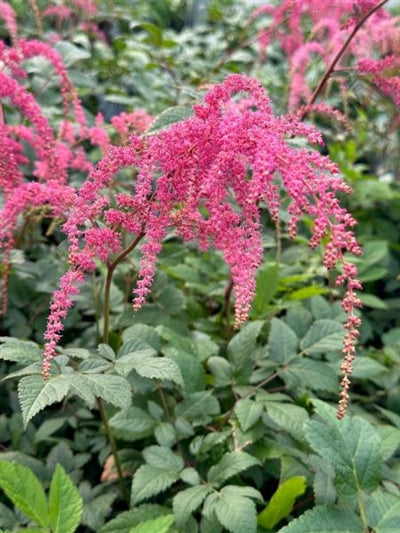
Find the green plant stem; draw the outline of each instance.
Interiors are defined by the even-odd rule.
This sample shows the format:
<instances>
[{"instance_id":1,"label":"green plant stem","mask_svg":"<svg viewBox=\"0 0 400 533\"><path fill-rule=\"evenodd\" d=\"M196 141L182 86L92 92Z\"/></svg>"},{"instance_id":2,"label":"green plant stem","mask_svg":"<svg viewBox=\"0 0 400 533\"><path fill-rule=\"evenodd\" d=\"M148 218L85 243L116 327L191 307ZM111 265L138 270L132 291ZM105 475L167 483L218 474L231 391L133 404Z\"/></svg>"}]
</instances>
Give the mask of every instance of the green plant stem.
<instances>
[{"instance_id":1,"label":"green plant stem","mask_svg":"<svg viewBox=\"0 0 400 533\"><path fill-rule=\"evenodd\" d=\"M108 417L104 405L102 398L96 396L96 401L105 430L107 438L109 442L114 459L115 466L117 470L118 478L121 489L122 495L128 507L129 507L129 494L124 480L123 475L121 464L118 453L118 450L115 441L114 436L110 427Z\"/></svg>"},{"instance_id":2,"label":"green plant stem","mask_svg":"<svg viewBox=\"0 0 400 533\"><path fill-rule=\"evenodd\" d=\"M144 235L144 233L141 233L133 240L131 244L127 247L117 256L113 262L108 265L105 285L104 302L104 315L103 338L103 343L108 344L109 336L110 314L110 300L111 284L114 271L118 264L132 251L133 251ZM123 474L117 448L113 434L110 427L108 417L105 409L103 400L98 396L96 400L100 414L114 459L115 466L117 470L118 478L124 500L129 507L129 496L123 476Z\"/></svg>"},{"instance_id":3,"label":"green plant stem","mask_svg":"<svg viewBox=\"0 0 400 533\"><path fill-rule=\"evenodd\" d=\"M120 253L112 263L108 265L104 293L104 315L103 338L103 343L108 344L109 336L110 314L110 300L111 284L114 271L118 264L132 251L133 251L143 237L145 233L140 233L134 240L131 244Z\"/></svg>"},{"instance_id":4,"label":"green plant stem","mask_svg":"<svg viewBox=\"0 0 400 533\"><path fill-rule=\"evenodd\" d=\"M313 105L326 83L338 62L359 30L370 16L383 6L389 0L382 0L369 10L359 21L355 26L343 45L339 51L328 66L325 72L319 82L316 88L310 98L304 109L300 115L300 120L304 120L304 119L308 113L308 107Z\"/></svg>"}]
</instances>

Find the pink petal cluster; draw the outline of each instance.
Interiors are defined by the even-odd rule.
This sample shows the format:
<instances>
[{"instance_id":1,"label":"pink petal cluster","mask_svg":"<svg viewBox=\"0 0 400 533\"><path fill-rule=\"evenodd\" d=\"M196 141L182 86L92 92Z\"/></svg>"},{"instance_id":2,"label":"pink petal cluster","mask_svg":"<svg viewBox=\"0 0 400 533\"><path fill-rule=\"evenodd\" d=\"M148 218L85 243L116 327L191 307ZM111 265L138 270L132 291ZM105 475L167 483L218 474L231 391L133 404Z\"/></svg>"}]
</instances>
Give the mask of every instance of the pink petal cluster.
<instances>
[{"instance_id":1,"label":"pink petal cluster","mask_svg":"<svg viewBox=\"0 0 400 533\"><path fill-rule=\"evenodd\" d=\"M288 63L290 88L289 97L289 110L293 111L308 100L311 90L307 77L309 65L317 63L310 53L319 55L325 69L341 49L353 28L372 8L378 4L378 0L335 0L325 3L318 0L284 0L275 7L269 4L258 8L250 15L249 24L257 23L259 32L260 62L265 61L270 43L278 41L286 56ZM398 52L400 17L396 17L381 8L369 17L350 43L336 68L340 70L342 66L355 66L358 60L371 58L377 55L381 57ZM267 24L259 25L261 21L268 20ZM307 32L303 28L311 28Z\"/></svg>"},{"instance_id":2,"label":"pink petal cluster","mask_svg":"<svg viewBox=\"0 0 400 533\"><path fill-rule=\"evenodd\" d=\"M120 136L123 143L127 141L130 135L135 133L140 134L144 133L150 126L154 119L144 110L139 109L130 113L122 112L118 115L111 118L111 123Z\"/></svg>"},{"instance_id":3,"label":"pink petal cluster","mask_svg":"<svg viewBox=\"0 0 400 533\"><path fill-rule=\"evenodd\" d=\"M267 93L255 79L242 75L231 75L222 83L210 88L201 104L194 106L194 115L144 139L132 135L128 146L112 147L90 174L78 193L64 228L68 236L70 273L78 280L94 269L99 255L106 264L120 245L119 233L132 232L136 239L144 235L138 281L134 291L134 309L139 309L149 295L163 238L172 229L185 241L195 241L203 251L211 247L221 251L230 268L235 292L235 327L239 327L247 318L254 295L256 272L263 258L262 233L259 210L266 207L275 222L279 217L279 209L284 197L291 218L288 227L291 237L295 235L299 220L306 213L316 221L310 245L315 248L323 240L327 242L324 263L330 270L342 263L342 272L337 282L348 286L343 306L349 315L345 348L348 360L353 353L357 332L357 319L354 312L359 303L354 291L360 288L356 267L343 259L344 251L358 255L361 251L351 229L356 222L339 204L336 193L349 192L349 188L340 177L337 166L311 146L323 143L319 132L290 115L275 117ZM69 295L63 289L67 304L58 303L49 318L50 329L46 332L46 370L62 329L59 310L69 306ZM135 167L135 174L129 193L114 194L118 171L123 167ZM309 142L309 148L297 148L290 142L294 137L303 137ZM61 300L59 292L55 301Z\"/></svg>"}]
</instances>

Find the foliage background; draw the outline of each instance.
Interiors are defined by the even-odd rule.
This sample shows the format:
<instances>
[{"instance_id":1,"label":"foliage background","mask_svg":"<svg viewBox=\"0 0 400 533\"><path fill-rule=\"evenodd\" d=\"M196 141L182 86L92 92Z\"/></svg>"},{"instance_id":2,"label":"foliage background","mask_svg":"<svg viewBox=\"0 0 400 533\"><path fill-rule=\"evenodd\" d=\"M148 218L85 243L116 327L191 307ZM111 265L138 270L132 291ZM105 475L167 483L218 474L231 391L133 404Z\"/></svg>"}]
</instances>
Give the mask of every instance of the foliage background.
<instances>
[{"instance_id":1,"label":"foliage background","mask_svg":"<svg viewBox=\"0 0 400 533\"><path fill-rule=\"evenodd\" d=\"M151 300L133 317L129 297L139 259L137 251L115 271L112 288L110 345L101 344L105 268L101 266L85 286L67 320L63 347L57 360L59 374L45 385L38 372L50 298L65 267L64 235L44 217L29 217L17 251L13 251L8 313L2 320L0 419L0 487L0 527L5 531L68 531L218 533L336 531L394 533L400 517L400 279L400 252L399 129L391 127L399 113L391 101L349 72L347 102L351 128L349 132L325 117L310 116L324 133L327 150L353 188L352 196L343 200L359 222L356 232L365 252L357 261L364 286L360 345L354 371L350 417L340 423L335 420L343 320L339 297L321 263L321 251L307 248L311 222L305 218L300 235L293 242L265 216L264 263L257 277L257 293L249 322L238 332L231 331L226 313L226 288L230 274L220 255L212 251L202 254L169 234L163 247ZM56 28L63 38L57 45L91 122L99 111L108 123L119 112L144 109L154 117L172 106L183 106L164 119L172 122L196 100L203 86L220 81L229 73L244 72L258 77L269 92L277 113L286 112L289 79L283 52L273 44L267 61L259 63L256 30L247 24L249 10L245 2L123 1L99 1L99 12L92 16L78 10L57 29L52 18L42 19L44 39L49 39ZM48 118L56 124L63 118L58 83L45 61L37 57L27 62L28 84ZM18 14L20 32L29 39L38 35L31 3L15 0L10 3ZM102 397L121 461L123 478L121 491L96 397ZM324 70L317 63L308 74L316 82ZM104 34L105 40L84 26L88 19ZM340 108L342 102L334 92L327 101ZM98 148L88 152L93 163L101 157ZM71 181L79 186L85 174L76 172ZM18 119L6 105L7 121ZM80 523L66 520L73 510ZM17 501L24 483L29 489ZM42 12L48 2L36 2Z\"/></svg>"}]
</instances>

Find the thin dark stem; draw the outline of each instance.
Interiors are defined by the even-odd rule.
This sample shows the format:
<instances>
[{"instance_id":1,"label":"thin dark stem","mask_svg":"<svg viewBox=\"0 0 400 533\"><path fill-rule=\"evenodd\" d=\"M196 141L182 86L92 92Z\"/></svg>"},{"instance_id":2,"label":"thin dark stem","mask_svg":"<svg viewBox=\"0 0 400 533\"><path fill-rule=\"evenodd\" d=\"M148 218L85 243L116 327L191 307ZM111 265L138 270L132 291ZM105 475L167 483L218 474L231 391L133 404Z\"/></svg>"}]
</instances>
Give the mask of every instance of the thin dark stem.
<instances>
[{"instance_id":1,"label":"thin dark stem","mask_svg":"<svg viewBox=\"0 0 400 533\"><path fill-rule=\"evenodd\" d=\"M322 90L338 62L348 47L350 43L359 30L370 16L383 6L389 0L382 0L367 12L359 21L354 27L352 31L339 51L333 59L329 65L326 70L304 109L300 115L299 119L303 121L308 112L307 107L314 104L318 96Z\"/></svg>"},{"instance_id":2,"label":"thin dark stem","mask_svg":"<svg viewBox=\"0 0 400 533\"><path fill-rule=\"evenodd\" d=\"M231 330L230 324L231 320L231 314L230 299L233 288L233 281L231 277L225 289L224 296L224 315L226 316L227 324L227 330L229 334Z\"/></svg>"},{"instance_id":3,"label":"thin dark stem","mask_svg":"<svg viewBox=\"0 0 400 533\"><path fill-rule=\"evenodd\" d=\"M129 508L129 495L123 476L122 468L120 462L117 448L114 437L109 424L107 413L106 413L103 400L99 397L96 397L96 400L100 414L111 449L114 459L115 466L117 470L118 478L124 500Z\"/></svg>"},{"instance_id":4,"label":"thin dark stem","mask_svg":"<svg viewBox=\"0 0 400 533\"><path fill-rule=\"evenodd\" d=\"M107 344L109 337L110 311L110 300L111 284L114 271L117 266L129 253L133 251L143 237L145 233L140 233L134 240L131 244L120 253L112 263L108 265L107 271L107 275L105 283L104 302L104 315L103 338L103 343Z\"/></svg>"}]
</instances>

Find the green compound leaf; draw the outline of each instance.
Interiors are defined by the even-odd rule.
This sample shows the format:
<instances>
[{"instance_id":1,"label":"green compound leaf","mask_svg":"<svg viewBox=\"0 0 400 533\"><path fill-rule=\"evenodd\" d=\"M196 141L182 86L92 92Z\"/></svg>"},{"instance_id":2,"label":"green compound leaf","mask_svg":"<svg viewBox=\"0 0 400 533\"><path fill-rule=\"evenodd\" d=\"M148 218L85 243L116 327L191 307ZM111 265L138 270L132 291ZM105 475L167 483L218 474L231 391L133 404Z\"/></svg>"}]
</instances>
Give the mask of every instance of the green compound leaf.
<instances>
[{"instance_id":1,"label":"green compound leaf","mask_svg":"<svg viewBox=\"0 0 400 533\"><path fill-rule=\"evenodd\" d=\"M2 337L0 341L4 343L0 345L0 359L21 363L22 363L26 366L30 363L41 362L42 358L42 352L36 344L31 342L21 340L9 337Z\"/></svg>"},{"instance_id":2,"label":"green compound leaf","mask_svg":"<svg viewBox=\"0 0 400 533\"><path fill-rule=\"evenodd\" d=\"M160 446L151 446L146 448L143 452L143 456L147 464L158 467L170 470L179 471L184 468L184 462L181 456L178 455L171 451L169 448Z\"/></svg>"},{"instance_id":3,"label":"green compound leaf","mask_svg":"<svg viewBox=\"0 0 400 533\"><path fill-rule=\"evenodd\" d=\"M64 399L69 390L69 385L63 376L57 376L45 381L40 375L24 376L20 381L18 387L18 395L21 408L24 426L26 428L30 420L40 411L46 407Z\"/></svg>"},{"instance_id":4,"label":"green compound leaf","mask_svg":"<svg viewBox=\"0 0 400 533\"><path fill-rule=\"evenodd\" d=\"M141 465L134 475L132 484L131 503L134 505L145 499L164 491L179 479L179 471L168 469L151 465Z\"/></svg>"},{"instance_id":5,"label":"green compound leaf","mask_svg":"<svg viewBox=\"0 0 400 533\"><path fill-rule=\"evenodd\" d=\"M300 475L287 480L279 486L266 507L258 516L258 524L268 529L272 529L277 524L291 512L296 498L304 493L306 489L306 479Z\"/></svg>"},{"instance_id":6,"label":"green compound leaf","mask_svg":"<svg viewBox=\"0 0 400 533\"><path fill-rule=\"evenodd\" d=\"M117 517L113 519L100 528L99 533L130 533L133 527L138 526L146 522L154 520L162 516L171 516L171 510L156 504L144 504L129 511L119 513ZM159 533L156 529L153 533Z\"/></svg>"},{"instance_id":7,"label":"green compound leaf","mask_svg":"<svg viewBox=\"0 0 400 533\"><path fill-rule=\"evenodd\" d=\"M130 533L168 533L169 530L174 521L174 515L166 515L158 518L146 521L139 524L130 530Z\"/></svg>"},{"instance_id":8,"label":"green compound leaf","mask_svg":"<svg viewBox=\"0 0 400 533\"><path fill-rule=\"evenodd\" d=\"M380 479L382 460L380 452L380 438L373 426L365 420L359 417L354 417L338 421L329 419L322 422L311 420L306 424L306 437L313 449L327 461L331 463L336 473L336 484L339 498L346 500L355 500L360 490L370 492L378 486Z\"/></svg>"},{"instance_id":9,"label":"green compound leaf","mask_svg":"<svg viewBox=\"0 0 400 533\"><path fill-rule=\"evenodd\" d=\"M51 482L49 496L49 520L52 533L73 533L79 525L81 519L83 508L82 500L77 489L72 482L70 477L66 473L62 466L58 464L56 468Z\"/></svg>"},{"instance_id":10,"label":"green compound leaf","mask_svg":"<svg viewBox=\"0 0 400 533\"><path fill-rule=\"evenodd\" d=\"M287 526L279 530L279 533L364 533L364 528L361 519L352 511L341 508L330 506L318 506L306 512L301 516L293 521Z\"/></svg>"},{"instance_id":11,"label":"green compound leaf","mask_svg":"<svg viewBox=\"0 0 400 533\"><path fill-rule=\"evenodd\" d=\"M307 354L313 354L324 353L335 350L341 349L342 345L344 332L343 331L343 325L339 322L329 319L322 319L314 322L301 342L300 346L303 352Z\"/></svg>"},{"instance_id":12,"label":"green compound leaf","mask_svg":"<svg viewBox=\"0 0 400 533\"><path fill-rule=\"evenodd\" d=\"M179 526L183 526L189 518L191 514L200 506L206 497L212 490L211 486L203 485L193 486L177 493L173 500L173 508L176 519Z\"/></svg>"},{"instance_id":13,"label":"green compound leaf","mask_svg":"<svg viewBox=\"0 0 400 533\"><path fill-rule=\"evenodd\" d=\"M101 398L115 406L123 409L128 408L131 404L131 389L126 379L122 377L109 374L82 374L82 377L94 395Z\"/></svg>"},{"instance_id":14,"label":"green compound leaf","mask_svg":"<svg viewBox=\"0 0 400 533\"><path fill-rule=\"evenodd\" d=\"M234 411L240 423L240 425L243 431L246 431L252 427L260 418L263 412L264 408L262 404L249 399L241 399L236 403Z\"/></svg>"},{"instance_id":15,"label":"green compound leaf","mask_svg":"<svg viewBox=\"0 0 400 533\"><path fill-rule=\"evenodd\" d=\"M255 533L257 528L257 523L256 508L254 503L251 498L260 499L261 495L258 491L249 487L243 487L228 485L222 489L219 493L213 493L208 496L205 502L203 511L205 516L210 519L215 515L220 523L231 533ZM252 489L250 493L247 489Z\"/></svg>"},{"instance_id":16,"label":"green compound leaf","mask_svg":"<svg viewBox=\"0 0 400 533\"><path fill-rule=\"evenodd\" d=\"M269 347L269 357L274 361L283 365L292 359L297 357L298 338L294 331L283 321L274 317L271 321L271 326L268 345Z\"/></svg>"},{"instance_id":17,"label":"green compound leaf","mask_svg":"<svg viewBox=\"0 0 400 533\"><path fill-rule=\"evenodd\" d=\"M254 313L259 317L268 312L270 302L277 290L279 282L279 266L276 264L272 264L261 270L258 272L256 280L256 294L252 304L253 315Z\"/></svg>"},{"instance_id":18,"label":"green compound leaf","mask_svg":"<svg viewBox=\"0 0 400 533\"><path fill-rule=\"evenodd\" d=\"M128 375L134 369L140 376L154 379L169 380L183 386L183 380L182 375L178 366L174 361L166 357L157 357L153 356L154 351L151 349L145 349L123 355L116 361L115 368L118 373L124 376Z\"/></svg>"},{"instance_id":19,"label":"green compound leaf","mask_svg":"<svg viewBox=\"0 0 400 533\"><path fill-rule=\"evenodd\" d=\"M132 406L127 409L117 412L110 420L110 425L118 438L131 441L140 439L148 436L152 434L156 423L155 419L145 411L135 406Z\"/></svg>"},{"instance_id":20,"label":"green compound leaf","mask_svg":"<svg viewBox=\"0 0 400 533\"><path fill-rule=\"evenodd\" d=\"M365 503L365 508L369 526L377 533L398 533L399 529L400 505L400 497L380 491L376 491Z\"/></svg>"},{"instance_id":21,"label":"green compound leaf","mask_svg":"<svg viewBox=\"0 0 400 533\"><path fill-rule=\"evenodd\" d=\"M45 493L38 479L29 468L18 463L4 461L0 461L0 487L8 497L19 510L32 520L42 527L47 528L48 522L48 508Z\"/></svg>"},{"instance_id":22,"label":"green compound leaf","mask_svg":"<svg viewBox=\"0 0 400 533\"><path fill-rule=\"evenodd\" d=\"M259 461L254 457L245 452L240 451L236 452L227 452L218 463L210 468L207 478L210 483L216 487L220 486L229 478L253 466L259 465Z\"/></svg>"}]
</instances>

